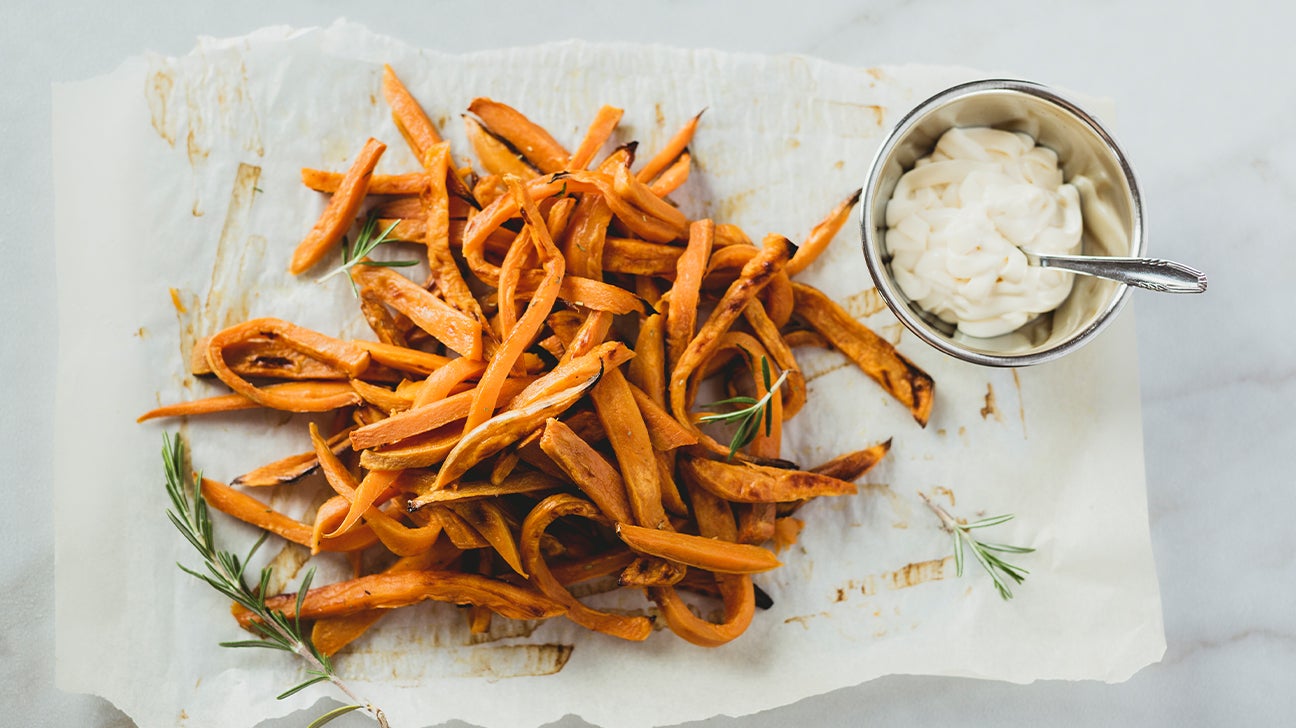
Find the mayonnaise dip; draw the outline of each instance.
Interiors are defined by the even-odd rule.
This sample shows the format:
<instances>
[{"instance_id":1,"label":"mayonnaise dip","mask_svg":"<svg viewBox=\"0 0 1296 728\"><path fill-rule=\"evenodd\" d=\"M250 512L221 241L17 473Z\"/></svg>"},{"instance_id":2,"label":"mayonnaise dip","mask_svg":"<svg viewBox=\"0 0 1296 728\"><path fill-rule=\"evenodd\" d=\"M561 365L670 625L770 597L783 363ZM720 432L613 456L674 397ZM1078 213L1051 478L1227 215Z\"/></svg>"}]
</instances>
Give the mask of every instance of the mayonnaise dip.
<instances>
[{"instance_id":1,"label":"mayonnaise dip","mask_svg":"<svg viewBox=\"0 0 1296 728\"><path fill-rule=\"evenodd\" d=\"M942 135L932 154L917 161L914 168L901 177L887 206L885 244L892 256L891 269L898 286L912 300L969 336L990 337L1011 332L1035 317L1059 307L1071 291L1073 274L1029 265L1021 249L1040 254L1077 254L1080 250L1082 223L1079 195L1073 184L1064 184L1055 152L1037 145L1030 135L986 128L955 128Z\"/></svg>"}]
</instances>

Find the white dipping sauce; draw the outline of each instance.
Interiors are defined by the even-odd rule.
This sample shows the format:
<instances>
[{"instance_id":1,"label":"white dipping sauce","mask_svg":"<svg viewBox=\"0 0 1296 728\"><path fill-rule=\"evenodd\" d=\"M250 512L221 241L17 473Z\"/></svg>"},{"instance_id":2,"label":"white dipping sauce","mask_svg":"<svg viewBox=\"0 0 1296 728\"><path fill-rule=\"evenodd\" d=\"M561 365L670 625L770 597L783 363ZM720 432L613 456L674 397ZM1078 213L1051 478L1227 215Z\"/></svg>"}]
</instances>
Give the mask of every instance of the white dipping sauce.
<instances>
[{"instance_id":1,"label":"white dipping sauce","mask_svg":"<svg viewBox=\"0 0 1296 728\"><path fill-rule=\"evenodd\" d=\"M955 128L942 135L931 155L921 159L899 181L887 208L885 244L892 256L891 269L898 286L910 299L971 337L992 337L1015 330L1033 318L1060 306L1071 290L1073 275L1062 271L1029 266L1021 248L1039 254L1074 254L1080 251L1082 223L1079 195L1073 184L1064 184L1056 154L1025 134L985 128Z\"/></svg>"}]
</instances>

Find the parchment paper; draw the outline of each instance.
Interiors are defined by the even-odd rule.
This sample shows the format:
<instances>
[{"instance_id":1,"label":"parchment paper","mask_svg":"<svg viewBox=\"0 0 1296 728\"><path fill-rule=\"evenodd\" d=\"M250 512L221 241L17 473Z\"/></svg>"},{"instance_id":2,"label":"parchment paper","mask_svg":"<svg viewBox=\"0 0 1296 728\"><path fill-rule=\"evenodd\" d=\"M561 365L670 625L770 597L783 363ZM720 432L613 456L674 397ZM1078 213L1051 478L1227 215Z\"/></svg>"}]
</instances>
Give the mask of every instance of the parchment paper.
<instances>
[{"instance_id":1,"label":"parchment paper","mask_svg":"<svg viewBox=\"0 0 1296 728\"><path fill-rule=\"evenodd\" d=\"M264 29L242 39L202 41L188 57L134 57L108 76L54 88L54 127L59 333L55 491L57 538L57 678L60 688L105 696L142 725L248 725L314 703L320 687L278 703L272 696L302 677L299 666L281 653L217 648L217 641L241 638L221 597L175 568L196 558L165 518L159 447L164 428L188 434L196 467L225 481L263 462L306 449L305 418L255 412L138 426L133 418L157 404L203 397L219 388L184 375L192 340L247 317L270 314L340 336L368 335L343 280L323 286L285 274L288 257L325 202L297 180L302 165L343 170L368 135L390 143L379 172L416 170L378 90L381 64L390 61L463 156L467 154L458 115L474 96L487 95L517 106L572 147L602 102L627 109L620 137L653 151L691 114L708 109L692 148L698 168L675 198L688 215L738 223L755 238L774 230L797 240L836 202L860 185L881 134L907 109L938 89L979 76L968 69L922 67L847 68L795 56L767 57L639 46L567 43L458 56L421 51L343 21L325 30ZM487 726L534 726L572 712L596 724L634 727L750 713L887 674L959 675L1022 682L1044 678L1122 681L1164 652L1161 612L1148 532L1134 329L1130 311L1086 350L1053 364L1013 372L959 365L905 334L872 292L853 223L805 275L935 376L939 394L926 430L838 354L800 352L810 384L808 408L785 429L786 455L807 465L893 436L894 450L851 497L816 501L801 511L807 527L781 569L757 579L774 601L737 643L708 651L661 632L636 645L586 632L559 618L539 625L497 620L490 636L471 639L454 607L428 604L391 616L338 659L339 671L402 727L459 719ZM993 531L995 540L1038 548L1018 561L1032 573L1013 601L1002 602L977 566L955 579L949 538L917 497L920 489L965 518L1011 511L1018 519ZM229 547L244 547L255 534L225 518L217 530ZM269 547L282 582L297 571L300 552ZM271 502L299 516L312 504L300 494ZM343 576L345 564L321 558L320 581Z\"/></svg>"}]
</instances>

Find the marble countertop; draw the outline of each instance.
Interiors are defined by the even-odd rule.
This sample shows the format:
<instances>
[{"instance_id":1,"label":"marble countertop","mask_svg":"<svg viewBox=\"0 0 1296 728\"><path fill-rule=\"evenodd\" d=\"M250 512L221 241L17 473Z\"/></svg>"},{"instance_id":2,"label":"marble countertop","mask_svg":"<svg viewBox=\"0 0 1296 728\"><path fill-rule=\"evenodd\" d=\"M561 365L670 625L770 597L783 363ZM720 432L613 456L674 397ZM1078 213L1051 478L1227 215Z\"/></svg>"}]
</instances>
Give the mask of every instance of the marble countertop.
<instances>
[{"instance_id":1,"label":"marble countertop","mask_svg":"<svg viewBox=\"0 0 1296 728\"><path fill-rule=\"evenodd\" d=\"M323 25L342 15L410 43L456 52L564 39L619 40L752 52L799 53L854 65L914 62L963 65L1111 97L1117 104L1116 133L1140 176L1147 204L1150 253L1191 262L1211 274L1211 290L1203 297L1138 296L1135 302L1151 529L1164 604L1168 648L1164 659L1122 684L1043 682L1025 686L957 679L892 676L743 719L715 718L704 725L990 724L1285 725L1296 712L1296 531L1284 518L1294 510L1296 343L1278 323L1296 263L1296 236L1287 220L1296 208L1296 138L1287 133L1296 117L1296 49L1288 36L1296 20L1296 5L1247 0L1222 4L1099 1L1081 4L989 2L823 2L789 11L787 3L494 3L469 7L443 2L416 9L382 1L353 6L339 2L134 3L128 18L110 4L18 2L7 4L0 30L0 66L9 71L0 99L2 244L10 263L0 267L4 319L0 371L5 390L0 416L8 501L0 537L8 557L0 569L0 691L9 714L33 725L133 726L106 701L53 689L51 460L55 332L53 249L47 242L52 203L49 83L97 76L144 49L184 54L199 34L230 37L266 24ZM440 29L481 27L490 22L491 32L467 33ZM561 726L585 725L570 716Z\"/></svg>"}]
</instances>

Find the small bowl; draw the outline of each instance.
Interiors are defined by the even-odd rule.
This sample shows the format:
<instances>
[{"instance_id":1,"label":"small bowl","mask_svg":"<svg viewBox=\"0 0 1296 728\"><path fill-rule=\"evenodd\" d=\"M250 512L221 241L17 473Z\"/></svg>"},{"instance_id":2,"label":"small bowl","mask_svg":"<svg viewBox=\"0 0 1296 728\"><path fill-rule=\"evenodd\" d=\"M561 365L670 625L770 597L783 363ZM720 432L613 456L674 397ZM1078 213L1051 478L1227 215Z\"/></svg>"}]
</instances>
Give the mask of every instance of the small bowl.
<instances>
[{"instance_id":1,"label":"small bowl","mask_svg":"<svg viewBox=\"0 0 1296 728\"><path fill-rule=\"evenodd\" d=\"M901 175L933 150L939 137L952 127L987 127L1025 133L1057 153L1065 182L1081 174L1093 183L1079 187L1084 224L1082 254L1138 257L1144 255L1143 211L1137 182L1125 157L1105 128L1076 104L1044 86L1019 80L984 80L959 85L936 94L908 113L886 137L872 164L863 194L862 233L865 258L879 293L898 319L922 340L951 356L981 365L1008 367L1033 365L1056 359L1092 340L1113 319L1126 300L1129 286L1077 274L1071 294L1057 310L1040 316L1012 332L989 338L970 337L923 309L906 297L891 275L889 254L884 243L886 208Z\"/></svg>"}]
</instances>

